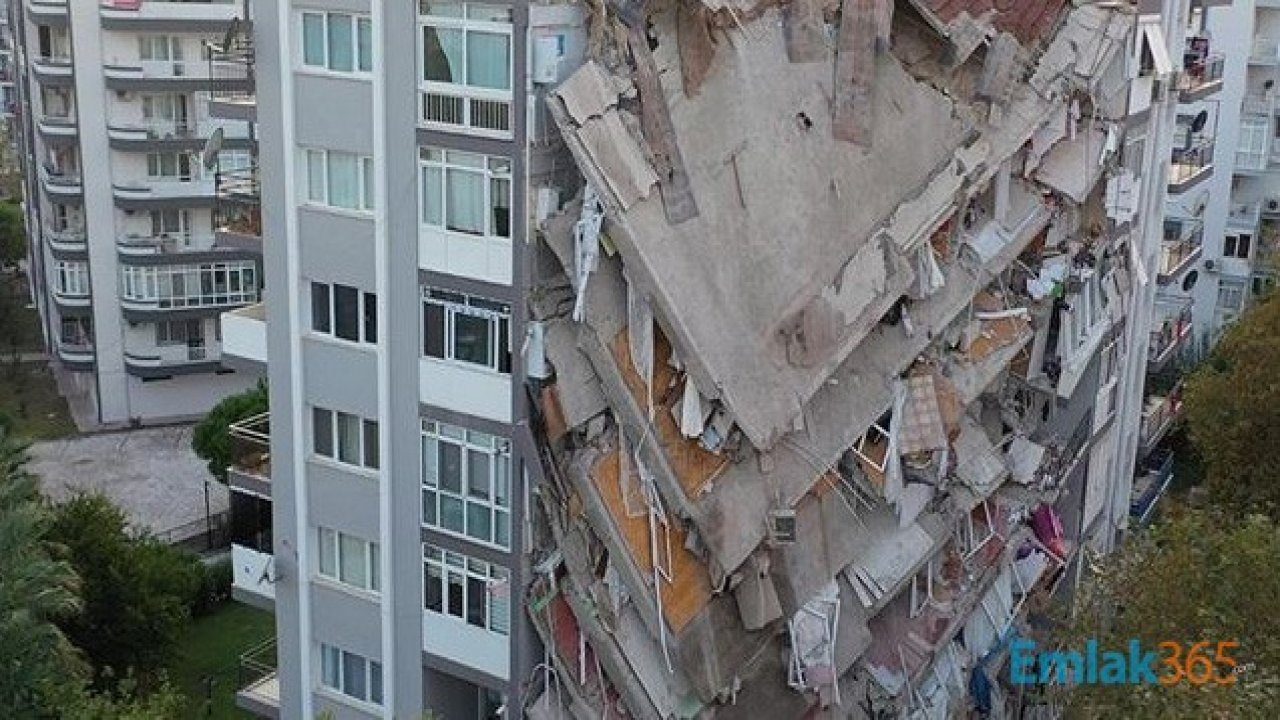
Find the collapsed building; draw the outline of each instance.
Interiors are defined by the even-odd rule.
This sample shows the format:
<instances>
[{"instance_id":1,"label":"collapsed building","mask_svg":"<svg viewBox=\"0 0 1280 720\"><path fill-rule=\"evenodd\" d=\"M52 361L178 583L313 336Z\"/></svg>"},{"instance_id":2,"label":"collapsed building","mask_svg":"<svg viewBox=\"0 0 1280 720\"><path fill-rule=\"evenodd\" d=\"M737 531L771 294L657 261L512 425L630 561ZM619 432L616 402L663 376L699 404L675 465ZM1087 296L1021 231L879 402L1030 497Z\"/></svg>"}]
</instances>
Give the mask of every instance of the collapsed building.
<instances>
[{"instance_id":1,"label":"collapsed building","mask_svg":"<svg viewBox=\"0 0 1280 720\"><path fill-rule=\"evenodd\" d=\"M585 61L561 83L540 92L536 109L551 132L530 156L530 183L539 208L528 298L531 330L526 349L543 478L531 486L532 563L524 602L545 648L546 684L530 715L587 717L800 716L820 710L847 717L943 717L967 707L1009 710L1020 701L999 678L1009 637L1035 633L1054 597L1069 591L1084 556L1109 549L1122 529L1134 461L1125 409L1140 398L1152 250L1168 168L1159 140L1171 67L1159 6L970 0L617 2L588 5Z\"/></svg>"}]
</instances>

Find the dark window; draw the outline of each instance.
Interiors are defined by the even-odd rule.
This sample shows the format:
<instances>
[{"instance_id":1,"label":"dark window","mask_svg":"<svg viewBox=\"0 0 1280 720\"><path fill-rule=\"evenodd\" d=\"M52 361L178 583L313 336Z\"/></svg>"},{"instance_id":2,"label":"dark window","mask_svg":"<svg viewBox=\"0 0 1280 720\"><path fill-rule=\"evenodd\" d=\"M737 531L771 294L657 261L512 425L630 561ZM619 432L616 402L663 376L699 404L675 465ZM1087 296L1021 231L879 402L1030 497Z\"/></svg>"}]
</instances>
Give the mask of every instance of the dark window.
<instances>
[{"instance_id":1,"label":"dark window","mask_svg":"<svg viewBox=\"0 0 1280 720\"><path fill-rule=\"evenodd\" d=\"M359 341L360 337L359 328L359 293L353 288L341 285L333 285L335 326L334 333L337 338L353 341Z\"/></svg>"},{"instance_id":2,"label":"dark window","mask_svg":"<svg viewBox=\"0 0 1280 720\"><path fill-rule=\"evenodd\" d=\"M445 355L444 346L445 308L435 303L425 303L424 308L424 351L427 356L444 359Z\"/></svg>"},{"instance_id":3,"label":"dark window","mask_svg":"<svg viewBox=\"0 0 1280 720\"><path fill-rule=\"evenodd\" d=\"M1246 259L1249 257L1251 246L1251 235L1243 234L1239 236L1236 249L1236 257Z\"/></svg>"},{"instance_id":4,"label":"dark window","mask_svg":"<svg viewBox=\"0 0 1280 720\"><path fill-rule=\"evenodd\" d=\"M331 333L330 300L329 286L321 283L311 282L311 300L312 328L314 332Z\"/></svg>"},{"instance_id":5,"label":"dark window","mask_svg":"<svg viewBox=\"0 0 1280 720\"><path fill-rule=\"evenodd\" d=\"M364 323L364 340L369 343L377 343L377 298L375 294L371 293L364 293L363 321Z\"/></svg>"},{"instance_id":6,"label":"dark window","mask_svg":"<svg viewBox=\"0 0 1280 720\"><path fill-rule=\"evenodd\" d=\"M316 454L328 457L334 457L333 439L332 414L327 410L319 408L313 408L313 447Z\"/></svg>"},{"instance_id":7,"label":"dark window","mask_svg":"<svg viewBox=\"0 0 1280 720\"><path fill-rule=\"evenodd\" d=\"M497 371L509 374L511 370L510 327L510 320L506 318L500 318L498 324L498 354L497 358L498 364Z\"/></svg>"},{"instance_id":8,"label":"dark window","mask_svg":"<svg viewBox=\"0 0 1280 720\"><path fill-rule=\"evenodd\" d=\"M462 450L460 446L452 443L442 442L439 446L439 481L440 487L449 492L456 494L461 494L461 484L462 468L461 458Z\"/></svg>"},{"instance_id":9,"label":"dark window","mask_svg":"<svg viewBox=\"0 0 1280 720\"><path fill-rule=\"evenodd\" d=\"M363 420L364 465L369 468L375 469L379 468L379 455L378 422L370 420Z\"/></svg>"},{"instance_id":10,"label":"dark window","mask_svg":"<svg viewBox=\"0 0 1280 720\"><path fill-rule=\"evenodd\" d=\"M481 627L485 627L485 601L487 594L486 583L482 580L468 575L467 581L468 585L467 592L467 623Z\"/></svg>"},{"instance_id":11,"label":"dark window","mask_svg":"<svg viewBox=\"0 0 1280 720\"><path fill-rule=\"evenodd\" d=\"M433 564L428 563L426 569L427 579L425 585L425 605L426 609L437 612L442 612L443 594L443 579L441 569Z\"/></svg>"},{"instance_id":12,"label":"dark window","mask_svg":"<svg viewBox=\"0 0 1280 720\"><path fill-rule=\"evenodd\" d=\"M458 360L469 362L485 366L491 366L490 343L490 321L486 318L459 312L454 314L454 350L453 357Z\"/></svg>"},{"instance_id":13,"label":"dark window","mask_svg":"<svg viewBox=\"0 0 1280 720\"><path fill-rule=\"evenodd\" d=\"M460 618L464 617L463 600L464 591L463 584L464 580L462 574L454 571L449 571L448 596L448 613Z\"/></svg>"}]
</instances>

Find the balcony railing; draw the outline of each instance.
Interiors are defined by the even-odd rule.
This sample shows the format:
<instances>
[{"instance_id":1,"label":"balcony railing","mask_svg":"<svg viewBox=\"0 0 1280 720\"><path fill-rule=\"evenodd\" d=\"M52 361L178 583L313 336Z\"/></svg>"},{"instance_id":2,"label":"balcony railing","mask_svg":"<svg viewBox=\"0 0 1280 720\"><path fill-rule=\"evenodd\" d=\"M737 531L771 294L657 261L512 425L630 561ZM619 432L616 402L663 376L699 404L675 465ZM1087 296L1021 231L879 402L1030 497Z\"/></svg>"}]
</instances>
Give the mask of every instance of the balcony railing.
<instances>
[{"instance_id":1,"label":"balcony railing","mask_svg":"<svg viewBox=\"0 0 1280 720\"><path fill-rule=\"evenodd\" d=\"M1173 218L1165 220L1164 237L1161 244L1159 275L1166 280L1176 274L1197 257L1201 250L1203 241L1203 221L1197 218Z\"/></svg>"},{"instance_id":2,"label":"balcony railing","mask_svg":"<svg viewBox=\"0 0 1280 720\"><path fill-rule=\"evenodd\" d=\"M1225 56L1221 54L1213 54L1197 58L1188 57L1183 73L1179 76L1178 89L1183 93L1192 94L1222 80L1225 60Z\"/></svg>"},{"instance_id":3,"label":"balcony railing","mask_svg":"<svg viewBox=\"0 0 1280 720\"><path fill-rule=\"evenodd\" d=\"M1182 391L1182 384L1180 383L1171 390L1167 396L1154 396L1147 398L1141 421L1141 438L1144 452L1149 453L1164 436L1175 421L1181 414L1183 408Z\"/></svg>"},{"instance_id":4,"label":"balcony railing","mask_svg":"<svg viewBox=\"0 0 1280 720\"><path fill-rule=\"evenodd\" d=\"M239 661L239 670L238 685L241 689L237 693L237 705L252 712L259 713L278 709L280 705L280 687L277 670L277 656L275 639L273 638L241 654Z\"/></svg>"},{"instance_id":5,"label":"balcony railing","mask_svg":"<svg viewBox=\"0 0 1280 720\"><path fill-rule=\"evenodd\" d=\"M1229 210L1228 225L1235 228L1256 230L1261 220L1261 201L1251 203L1238 203L1232 204Z\"/></svg>"},{"instance_id":6,"label":"balcony railing","mask_svg":"<svg viewBox=\"0 0 1280 720\"><path fill-rule=\"evenodd\" d=\"M1250 54L1250 61L1259 64L1272 64L1280 62L1280 42L1275 38L1260 37L1255 39Z\"/></svg>"},{"instance_id":7,"label":"balcony railing","mask_svg":"<svg viewBox=\"0 0 1280 720\"><path fill-rule=\"evenodd\" d=\"M271 472L270 453L270 415L268 411L231 423L228 427L231 450L231 469L241 473L269 481Z\"/></svg>"},{"instance_id":8,"label":"balcony railing","mask_svg":"<svg viewBox=\"0 0 1280 720\"><path fill-rule=\"evenodd\" d=\"M1172 450L1164 449L1154 453L1143 463L1135 480L1131 497L1130 514L1141 524L1148 520L1160 498L1164 495L1172 481L1174 468L1174 455Z\"/></svg>"},{"instance_id":9,"label":"balcony railing","mask_svg":"<svg viewBox=\"0 0 1280 720\"><path fill-rule=\"evenodd\" d=\"M85 231L83 227L68 227L60 229L50 229L45 232L45 240L53 249L64 251L76 251L84 249L87 240Z\"/></svg>"},{"instance_id":10,"label":"balcony railing","mask_svg":"<svg viewBox=\"0 0 1280 720\"><path fill-rule=\"evenodd\" d=\"M504 138L511 137L512 95L510 91L487 90L443 83L428 83L420 88L420 111L423 125L450 129L466 129L481 134Z\"/></svg>"},{"instance_id":11,"label":"balcony railing","mask_svg":"<svg viewBox=\"0 0 1280 720\"><path fill-rule=\"evenodd\" d=\"M1190 302L1182 302L1175 304L1157 302L1157 307L1153 322L1154 328L1150 331L1149 348L1149 363L1156 368L1168 361L1175 351L1190 334L1193 326L1192 319L1192 306Z\"/></svg>"},{"instance_id":12,"label":"balcony railing","mask_svg":"<svg viewBox=\"0 0 1280 720\"><path fill-rule=\"evenodd\" d=\"M1174 186L1179 186L1190 182L1212 165L1214 157L1214 143L1213 138L1202 136L1193 140L1189 147L1182 147L1173 149L1169 174L1169 185Z\"/></svg>"},{"instance_id":13,"label":"balcony railing","mask_svg":"<svg viewBox=\"0 0 1280 720\"><path fill-rule=\"evenodd\" d=\"M215 192L216 202L214 222L219 231L260 238L262 234L259 178L257 166L246 167L217 172L215 180Z\"/></svg>"},{"instance_id":14,"label":"balcony railing","mask_svg":"<svg viewBox=\"0 0 1280 720\"><path fill-rule=\"evenodd\" d=\"M147 255L179 253L190 249L193 244L192 234L185 232L180 233L167 233L155 236L126 235L117 239L117 246L119 253L127 255Z\"/></svg>"}]
</instances>

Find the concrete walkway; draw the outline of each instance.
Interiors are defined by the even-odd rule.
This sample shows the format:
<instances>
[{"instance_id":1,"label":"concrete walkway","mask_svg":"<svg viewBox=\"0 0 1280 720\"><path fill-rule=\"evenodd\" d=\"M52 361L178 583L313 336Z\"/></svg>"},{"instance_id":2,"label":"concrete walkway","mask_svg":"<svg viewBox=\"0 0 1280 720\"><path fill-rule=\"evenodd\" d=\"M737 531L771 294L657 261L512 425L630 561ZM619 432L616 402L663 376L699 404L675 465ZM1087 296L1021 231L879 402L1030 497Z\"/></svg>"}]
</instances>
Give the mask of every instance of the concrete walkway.
<instances>
[{"instance_id":1,"label":"concrete walkway","mask_svg":"<svg viewBox=\"0 0 1280 720\"><path fill-rule=\"evenodd\" d=\"M42 479L43 491L55 500L67 497L79 490L100 491L120 505L134 526L160 533L205 518L205 483L207 479L210 512L217 513L228 508L228 488L211 478L204 463L191 449L191 426L142 429L94 434L32 445L30 470Z\"/></svg>"}]
</instances>

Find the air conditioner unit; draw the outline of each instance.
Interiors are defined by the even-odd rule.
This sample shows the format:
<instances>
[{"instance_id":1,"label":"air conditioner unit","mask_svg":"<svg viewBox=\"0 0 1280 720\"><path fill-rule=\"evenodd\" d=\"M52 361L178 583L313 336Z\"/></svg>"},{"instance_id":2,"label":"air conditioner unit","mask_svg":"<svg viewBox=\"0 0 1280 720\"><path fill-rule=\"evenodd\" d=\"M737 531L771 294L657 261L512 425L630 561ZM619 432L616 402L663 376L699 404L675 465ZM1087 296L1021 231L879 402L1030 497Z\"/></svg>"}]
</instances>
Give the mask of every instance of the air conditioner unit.
<instances>
[{"instance_id":1,"label":"air conditioner unit","mask_svg":"<svg viewBox=\"0 0 1280 720\"><path fill-rule=\"evenodd\" d=\"M1208 272L1217 272L1217 265L1215 260L1211 259L1206 259L1204 262L1204 269Z\"/></svg>"}]
</instances>

